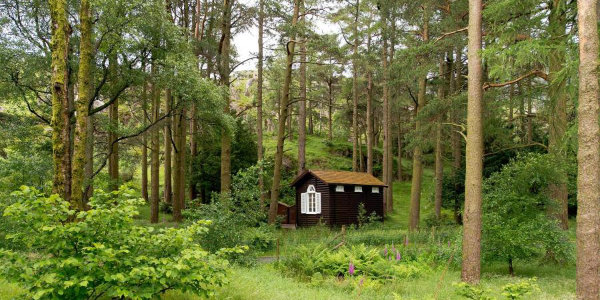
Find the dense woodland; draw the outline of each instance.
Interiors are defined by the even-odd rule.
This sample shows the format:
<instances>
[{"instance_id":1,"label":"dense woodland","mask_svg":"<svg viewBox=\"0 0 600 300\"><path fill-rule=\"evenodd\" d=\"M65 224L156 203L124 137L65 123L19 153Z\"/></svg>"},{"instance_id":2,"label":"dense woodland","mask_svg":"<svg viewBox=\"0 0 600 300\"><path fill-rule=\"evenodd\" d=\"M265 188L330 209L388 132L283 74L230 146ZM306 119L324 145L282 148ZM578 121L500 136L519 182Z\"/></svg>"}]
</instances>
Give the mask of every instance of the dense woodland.
<instances>
[{"instance_id":1,"label":"dense woodland","mask_svg":"<svg viewBox=\"0 0 600 300\"><path fill-rule=\"evenodd\" d=\"M193 299L216 298L241 299L504 299L600 299L600 151L598 54L598 5L594 0L395 0L276 1L206 0L0 0L0 298L51 299ZM277 203L295 204L295 193L289 182L308 168L372 173L384 182L384 219L359 214L357 226L281 229ZM257 31L253 47L234 41Z\"/></svg>"}]
</instances>

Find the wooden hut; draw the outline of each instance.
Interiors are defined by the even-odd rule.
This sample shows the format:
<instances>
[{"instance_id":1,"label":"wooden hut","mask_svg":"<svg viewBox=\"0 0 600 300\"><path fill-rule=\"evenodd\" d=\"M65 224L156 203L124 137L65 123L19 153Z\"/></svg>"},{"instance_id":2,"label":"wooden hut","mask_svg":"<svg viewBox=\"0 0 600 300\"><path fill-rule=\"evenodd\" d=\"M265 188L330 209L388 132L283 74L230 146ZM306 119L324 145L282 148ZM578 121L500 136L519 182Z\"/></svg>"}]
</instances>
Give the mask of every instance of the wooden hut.
<instances>
[{"instance_id":1,"label":"wooden hut","mask_svg":"<svg viewBox=\"0 0 600 300\"><path fill-rule=\"evenodd\" d=\"M325 170L307 170L296 177L291 184L296 190L296 221L298 226L311 226L320 222L331 225L341 225L354 224L358 222L359 204L363 202L367 215L374 213L383 218L384 207L383 198L383 188L387 186L381 181L368 173Z\"/></svg>"}]
</instances>

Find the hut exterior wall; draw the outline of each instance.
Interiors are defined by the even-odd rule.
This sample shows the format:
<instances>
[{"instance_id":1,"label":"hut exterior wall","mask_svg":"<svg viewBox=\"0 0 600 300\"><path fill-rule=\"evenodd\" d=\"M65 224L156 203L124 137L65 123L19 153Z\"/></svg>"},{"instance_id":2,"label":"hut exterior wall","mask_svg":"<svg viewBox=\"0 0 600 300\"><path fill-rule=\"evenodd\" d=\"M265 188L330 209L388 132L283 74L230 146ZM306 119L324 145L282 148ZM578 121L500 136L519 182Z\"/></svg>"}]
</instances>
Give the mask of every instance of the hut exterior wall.
<instances>
[{"instance_id":1,"label":"hut exterior wall","mask_svg":"<svg viewBox=\"0 0 600 300\"><path fill-rule=\"evenodd\" d=\"M323 224L333 225L331 215L330 194L328 185L313 176L306 176L306 178L296 184L296 218L298 226L310 226L318 224L320 220ZM315 186L315 191L321 193L321 214L301 214L301 193L304 193L311 184Z\"/></svg>"}]
</instances>

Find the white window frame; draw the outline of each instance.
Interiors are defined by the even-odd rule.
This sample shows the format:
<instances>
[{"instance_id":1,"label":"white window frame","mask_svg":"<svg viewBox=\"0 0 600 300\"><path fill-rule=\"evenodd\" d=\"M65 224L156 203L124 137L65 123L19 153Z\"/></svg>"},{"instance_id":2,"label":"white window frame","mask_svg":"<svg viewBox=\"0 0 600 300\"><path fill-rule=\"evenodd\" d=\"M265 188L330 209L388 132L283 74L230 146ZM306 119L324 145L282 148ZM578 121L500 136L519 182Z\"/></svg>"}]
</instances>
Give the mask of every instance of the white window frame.
<instances>
[{"instance_id":1,"label":"white window frame","mask_svg":"<svg viewBox=\"0 0 600 300\"><path fill-rule=\"evenodd\" d=\"M362 186L355 186L354 188L354 192L360 193L363 192Z\"/></svg>"},{"instance_id":2,"label":"white window frame","mask_svg":"<svg viewBox=\"0 0 600 300\"><path fill-rule=\"evenodd\" d=\"M321 193L316 192L314 185L309 185L306 192L301 194L301 214L321 214Z\"/></svg>"},{"instance_id":3,"label":"white window frame","mask_svg":"<svg viewBox=\"0 0 600 300\"><path fill-rule=\"evenodd\" d=\"M379 187L372 187L372 193L377 194L381 193L380 192L380 191Z\"/></svg>"},{"instance_id":4,"label":"white window frame","mask_svg":"<svg viewBox=\"0 0 600 300\"><path fill-rule=\"evenodd\" d=\"M337 185L335 191L338 192L344 192L345 190L344 185Z\"/></svg>"}]
</instances>

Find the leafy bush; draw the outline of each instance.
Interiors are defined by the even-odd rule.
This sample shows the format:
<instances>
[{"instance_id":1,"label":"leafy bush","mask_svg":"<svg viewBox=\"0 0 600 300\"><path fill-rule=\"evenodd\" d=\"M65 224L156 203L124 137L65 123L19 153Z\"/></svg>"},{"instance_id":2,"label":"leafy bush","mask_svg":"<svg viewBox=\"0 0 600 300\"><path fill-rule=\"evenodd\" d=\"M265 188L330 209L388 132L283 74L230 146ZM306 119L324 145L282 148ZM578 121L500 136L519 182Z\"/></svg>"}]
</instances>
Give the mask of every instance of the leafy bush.
<instances>
[{"instance_id":1,"label":"leafy bush","mask_svg":"<svg viewBox=\"0 0 600 300\"><path fill-rule=\"evenodd\" d=\"M492 292L488 289L484 289L478 286L470 284L463 282L452 284L456 287L455 293L460 296L464 297L468 299L477 300L489 300L494 299L486 294Z\"/></svg>"},{"instance_id":2,"label":"leafy bush","mask_svg":"<svg viewBox=\"0 0 600 300\"><path fill-rule=\"evenodd\" d=\"M271 228L266 225L266 211L260 204L260 191L258 187L258 179L260 175L260 167L256 165L238 172L233 178L231 192L224 194L214 194L212 202L208 204L192 203L183 213L186 219L191 222L202 220L210 220L211 222L206 233L200 237L200 241L209 252L217 252L221 249L233 247L240 245L248 245L250 252L243 255L237 255L229 258L244 262L258 252L268 250L272 248L275 239Z\"/></svg>"},{"instance_id":3,"label":"leafy bush","mask_svg":"<svg viewBox=\"0 0 600 300\"><path fill-rule=\"evenodd\" d=\"M502 287L503 292L502 295L512 300L519 299L526 295L528 295L535 291L539 291L539 287L536 282L537 278L534 277L527 280L523 280L516 283L510 283Z\"/></svg>"},{"instance_id":4,"label":"leafy bush","mask_svg":"<svg viewBox=\"0 0 600 300\"><path fill-rule=\"evenodd\" d=\"M78 212L69 209L69 204L55 195L47 197L32 188L23 187L12 195L19 200L4 210L3 216L17 228L7 238L9 243L16 242L25 245L22 251L0 250L0 272L5 278L19 282L28 292L27 296L34 299L95 299L101 296L134 299L151 299L171 288L209 296L215 288L227 282L228 262L221 258L228 252L240 252L242 249L223 249L220 253L210 254L193 240L207 231L208 222L196 222L187 227L178 229L162 229L155 232L153 227L141 227L134 224L134 217L137 213L137 206L142 205L144 201L133 196L132 190L123 187L118 191L107 193L98 190L89 203L91 210Z\"/></svg>"},{"instance_id":5,"label":"leafy bush","mask_svg":"<svg viewBox=\"0 0 600 300\"><path fill-rule=\"evenodd\" d=\"M317 274L321 274L324 276L335 276L339 277L354 276L365 276L371 279L386 280L386 279L409 278L416 277L432 269L424 262L418 260L414 261L408 261L401 258L393 258L385 256L378 248L368 247L364 245L350 246L344 246L334 250L328 247L319 245L315 247L301 246L292 254L282 261L280 266L283 271L305 278L311 278Z\"/></svg>"},{"instance_id":6,"label":"leafy bush","mask_svg":"<svg viewBox=\"0 0 600 300\"><path fill-rule=\"evenodd\" d=\"M561 182L566 179L560 177L560 166L552 160L550 156L539 154L530 154L520 156L484 182L483 223L482 245L484 256L487 260L502 260L509 263L509 270L512 271L512 261L518 259L530 259L544 257L550 253L555 260L562 261L569 259L572 254L572 245L566 236L566 232L560 229L556 220L548 215L548 209L555 205L548 195L548 184Z\"/></svg>"}]
</instances>

